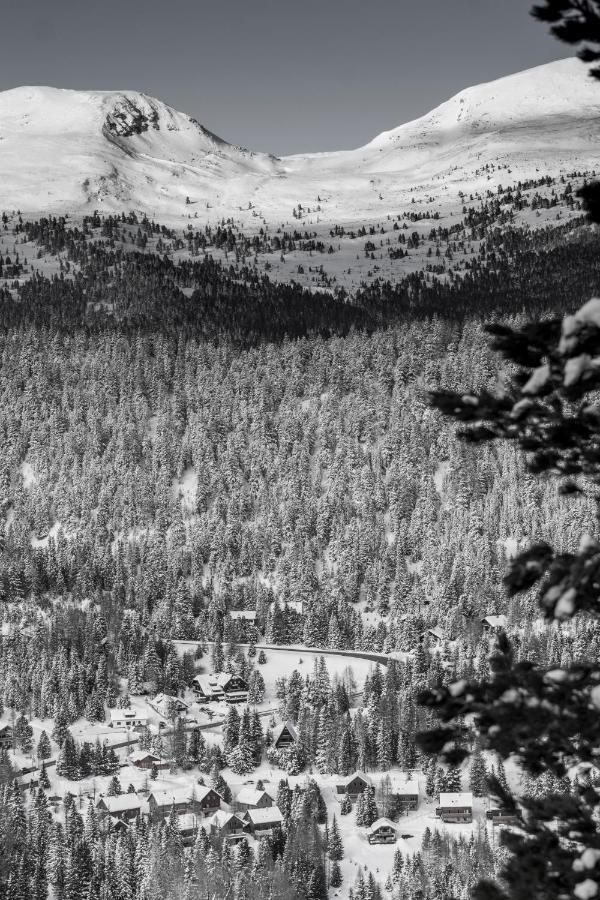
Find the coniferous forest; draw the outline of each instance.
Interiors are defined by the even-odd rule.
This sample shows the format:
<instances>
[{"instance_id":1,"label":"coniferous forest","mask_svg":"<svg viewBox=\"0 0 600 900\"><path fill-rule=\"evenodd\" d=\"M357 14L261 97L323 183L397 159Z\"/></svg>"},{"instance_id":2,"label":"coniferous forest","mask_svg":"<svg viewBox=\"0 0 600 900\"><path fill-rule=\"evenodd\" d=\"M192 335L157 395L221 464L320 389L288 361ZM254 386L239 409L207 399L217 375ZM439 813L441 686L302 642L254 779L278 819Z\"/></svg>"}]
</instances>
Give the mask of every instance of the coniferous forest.
<instances>
[{"instance_id":1,"label":"coniferous forest","mask_svg":"<svg viewBox=\"0 0 600 900\"><path fill-rule=\"evenodd\" d=\"M588 171L549 176L460 197L462 212L449 224L433 214L405 213L354 231L332 225L331 243L305 228L245 231L231 220L177 230L136 212L30 218L7 208L0 221L0 895L13 900L593 900L600 892L600 739L599 522L600 322L599 186ZM547 0L533 12L590 64L600 60L600 2ZM348 240L374 267L351 293L324 266L340 239ZM310 280L277 278L269 260L304 252ZM553 222L533 229L519 215L550 210ZM379 276L380 267L410 258L424 263Z\"/></svg>"}]
</instances>

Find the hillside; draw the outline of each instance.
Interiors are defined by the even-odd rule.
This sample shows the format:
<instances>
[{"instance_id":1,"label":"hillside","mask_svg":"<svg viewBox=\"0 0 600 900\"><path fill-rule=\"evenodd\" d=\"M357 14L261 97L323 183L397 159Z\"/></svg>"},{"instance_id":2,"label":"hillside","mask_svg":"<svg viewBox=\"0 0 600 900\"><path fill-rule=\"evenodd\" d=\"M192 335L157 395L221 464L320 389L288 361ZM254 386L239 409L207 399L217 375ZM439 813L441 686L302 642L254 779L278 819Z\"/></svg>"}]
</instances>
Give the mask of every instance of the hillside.
<instances>
[{"instance_id":1,"label":"hillside","mask_svg":"<svg viewBox=\"0 0 600 900\"><path fill-rule=\"evenodd\" d=\"M1 208L22 210L26 215L136 209L169 223L192 217L208 222L229 215L247 224L286 222L298 205L322 223L372 221L418 202L443 215L456 204L456 194L462 189L471 191L549 174L590 170L596 165L600 104L600 93L588 76L584 64L568 58L465 90L423 117L375 137L369 144L356 150L278 158L228 145L188 116L142 93L57 90L45 87L24 87L0 93L0 169L3 173Z\"/></svg>"}]
</instances>

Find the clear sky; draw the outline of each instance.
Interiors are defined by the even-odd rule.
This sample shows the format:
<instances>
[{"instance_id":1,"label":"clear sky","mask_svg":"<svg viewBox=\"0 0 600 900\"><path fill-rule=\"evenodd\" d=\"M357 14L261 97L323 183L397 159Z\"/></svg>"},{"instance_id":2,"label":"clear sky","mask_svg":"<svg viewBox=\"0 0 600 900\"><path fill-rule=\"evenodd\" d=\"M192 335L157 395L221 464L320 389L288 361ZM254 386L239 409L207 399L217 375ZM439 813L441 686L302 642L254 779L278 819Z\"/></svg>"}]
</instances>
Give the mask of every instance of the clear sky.
<instances>
[{"instance_id":1,"label":"clear sky","mask_svg":"<svg viewBox=\"0 0 600 900\"><path fill-rule=\"evenodd\" d=\"M277 154L359 147L379 133L425 113L462 88L572 54L570 48L552 38L546 25L529 18L530 0L262 0L14 0L2 4L0 23L0 90L29 83L81 89L130 89L144 91L197 118L204 126L231 142Z\"/></svg>"}]
</instances>

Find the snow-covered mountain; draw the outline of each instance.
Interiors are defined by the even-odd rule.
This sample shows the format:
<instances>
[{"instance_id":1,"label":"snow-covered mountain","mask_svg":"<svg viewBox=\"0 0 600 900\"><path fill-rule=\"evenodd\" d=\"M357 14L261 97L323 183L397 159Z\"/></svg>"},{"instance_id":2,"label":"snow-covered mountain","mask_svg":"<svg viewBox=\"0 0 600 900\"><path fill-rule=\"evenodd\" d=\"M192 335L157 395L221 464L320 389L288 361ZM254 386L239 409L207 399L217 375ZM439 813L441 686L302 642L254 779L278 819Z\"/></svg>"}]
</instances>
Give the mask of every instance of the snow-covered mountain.
<instances>
[{"instance_id":1,"label":"snow-covered mountain","mask_svg":"<svg viewBox=\"0 0 600 900\"><path fill-rule=\"evenodd\" d=\"M190 217L208 220L225 215L276 222L289 220L294 207L311 208L319 222L371 221L404 208L416 197L443 208L451 196L455 202L458 192L573 170L592 171L600 162L600 84L589 78L587 67L575 59L565 59L464 90L423 117L377 136L367 145L356 150L292 156L280 159L227 144L185 114L141 93L72 91L41 87L24 87L0 93L0 209L20 209L25 213L143 210L166 222Z\"/></svg>"}]
</instances>

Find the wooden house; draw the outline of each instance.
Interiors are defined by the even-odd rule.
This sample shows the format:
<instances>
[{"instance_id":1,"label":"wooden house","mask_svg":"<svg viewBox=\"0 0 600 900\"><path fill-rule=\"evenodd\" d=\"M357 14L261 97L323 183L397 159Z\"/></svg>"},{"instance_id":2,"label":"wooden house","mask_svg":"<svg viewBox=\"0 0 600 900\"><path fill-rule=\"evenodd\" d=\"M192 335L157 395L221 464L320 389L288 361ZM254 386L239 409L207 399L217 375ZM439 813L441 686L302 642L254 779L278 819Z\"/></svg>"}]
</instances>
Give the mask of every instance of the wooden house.
<instances>
[{"instance_id":1,"label":"wooden house","mask_svg":"<svg viewBox=\"0 0 600 900\"><path fill-rule=\"evenodd\" d=\"M171 715L172 708L179 714L187 712L189 707L187 703L180 698L163 693L159 693L148 704L160 715L164 718L169 719Z\"/></svg>"},{"instance_id":2,"label":"wooden house","mask_svg":"<svg viewBox=\"0 0 600 900\"><path fill-rule=\"evenodd\" d=\"M229 613L230 618L235 621L245 621L254 624L256 620L256 615L257 615L255 610L230 610Z\"/></svg>"},{"instance_id":3,"label":"wooden house","mask_svg":"<svg viewBox=\"0 0 600 900\"><path fill-rule=\"evenodd\" d=\"M381 843L395 843L397 839L397 830L395 825L389 818L379 818L367 829L367 839L370 844Z\"/></svg>"},{"instance_id":4,"label":"wooden house","mask_svg":"<svg viewBox=\"0 0 600 900\"><path fill-rule=\"evenodd\" d=\"M154 767L158 770L170 769L170 762L149 751L143 750L136 750L129 754L128 759L128 763L136 768L144 770L150 770Z\"/></svg>"},{"instance_id":5,"label":"wooden house","mask_svg":"<svg viewBox=\"0 0 600 900\"><path fill-rule=\"evenodd\" d=\"M235 803L238 810L245 811L251 809L259 809L272 807L274 803L273 799L266 791L253 789L245 786L238 794L235 799Z\"/></svg>"},{"instance_id":6,"label":"wooden house","mask_svg":"<svg viewBox=\"0 0 600 900\"><path fill-rule=\"evenodd\" d=\"M236 674L220 672L218 673L194 676L192 685L198 702L225 701L229 703L246 703L248 698L248 684L242 677Z\"/></svg>"},{"instance_id":7,"label":"wooden house","mask_svg":"<svg viewBox=\"0 0 600 900\"><path fill-rule=\"evenodd\" d=\"M283 749L297 743L298 735L295 727L292 722L287 721L278 727L273 736L273 744L276 749Z\"/></svg>"},{"instance_id":8,"label":"wooden house","mask_svg":"<svg viewBox=\"0 0 600 900\"><path fill-rule=\"evenodd\" d=\"M149 812L153 819L164 818L170 815L172 811L179 815L187 813L194 813L205 817L220 809L222 798L214 789L204 786L191 786L193 787L176 788L168 790L154 791L148 797Z\"/></svg>"},{"instance_id":9,"label":"wooden house","mask_svg":"<svg viewBox=\"0 0 600 900\"><path fill-rule=\"evenodd\" d=\"M223 839L232 842L236 842L246 837L249 829L248 824L238 815L220 810L206 820L206 824L212 833L220 835Z\"/></svg>"},{"instance_id":10,"label":"wooden house","mask_svg":"<svg viewBox=\"0 0 600 900\"><path fill-rule=\"evenodd\" d=\"M471 792L451 792L449 793L441 793L439 797L439 805L434 813L446 823L468 823L472 822L473 808L473 796Z\"/></svg>"},{"instance_id":11,"label":"wooden house","mask_svg":"<svg viewBox=\"0 0 600 900\"><path fill-rule=\"evenodd\" d=\"M112 819L118 819L126 821L130 821L145 812L145 806L141 798L136 793L126 793L115 796L108 796L100 797L96 805L96 809L100 817L109 817Z\"/></svg>"},{"instance_id":12,"label":"wooden house","mask_svg":"<svg viewBox=\"0 0 600 900\"><path fill-rule=\"evenodd\" d=\"M390 794L399 809L403 810L416 810L419 805L419 783L418 779L413 777L404 779L391 779Z\"/></svg>"},{"instance_id":13,"label":"wooden house","mask_svg":"<svg viewBox=\"0 0 600 900\"><path fill-rule=\"evenodd\" d=\"M421 633L419 637L421 642L426 641L430 644L440 644L444 639L444 629L438 626L436 626L427 629L427 630Z\"/></svg>"},{"instance_id":14,"label":"wooden house","mask_svg":"<svg viewBox=\"0 0 600 900\"><path fill-rule=\"evenodd\" d=\"M254 835L259 837L272 832L276 828L281 826L283 819L281 812L277 806L273 806L267 808L251 809L247 810L244 815L244 821L249 825L250 829Z\"/></svg>"},{"instance_id":15,"label":"wooden house","mask_svg":"<svg viewBox=\"0 0 600 900\"><path fill-rule=\"evenodd\" d=\"M347 777L341 782L336 785L338 797L343 796L345 793L353 801L372 783L370 778L364 773L360 771L356 771Z\"/></svg>"}]
</instances>

